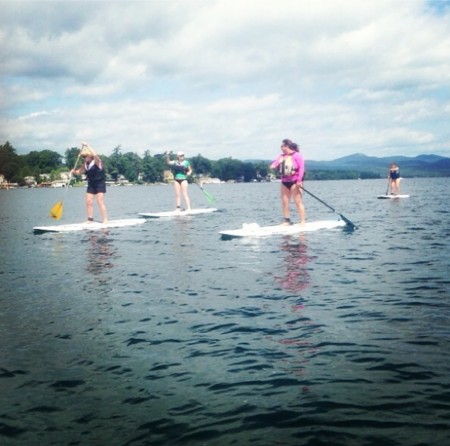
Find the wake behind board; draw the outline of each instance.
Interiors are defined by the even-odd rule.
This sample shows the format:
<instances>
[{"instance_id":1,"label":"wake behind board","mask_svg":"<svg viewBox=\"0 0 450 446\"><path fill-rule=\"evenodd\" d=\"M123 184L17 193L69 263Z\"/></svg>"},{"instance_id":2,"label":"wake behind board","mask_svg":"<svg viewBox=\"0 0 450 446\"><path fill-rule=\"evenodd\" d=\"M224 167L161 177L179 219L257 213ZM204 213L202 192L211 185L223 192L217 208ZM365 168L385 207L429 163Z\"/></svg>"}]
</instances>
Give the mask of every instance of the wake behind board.
<instances>
[{"instance_id":1,"label":"wake behind board","mask_svg":"<svg viewBox=\"0 0 450 446\"><path fill-rule=\"evenodd\" d=\"M220 231L222 239L240 238L247 237L266 237L274 235L292 235L321 230L326 229L332 229L346 226L345 222L341 220L326 220L322 221L308 222L304 224L263 226L260 226L256 223L244 223L241 229Z\"/></svg>"},{"instance_id":2,"label":"wake behind board","mask_svg":"<svg viewBox=\"0 0 450 446\"><path fill-rule=\"evenodd\" d=\"M411 196L407 195L395 195L391 194L389 195L380 195L376 197L379 199L395 199L408 198Z\"/></svg>"},{"instance_id":3,"label":"wake behind board","mask_svg":"<svg viewBox=\"0 0 450 446\"><path fill-rule=\"evenodd\" d=\"M60 225L46 226L38 226L33 228L33 233L40 234L50 232L54 232L58 233L65 232L88 231L98 230L112 228L119 228L123 227L139 225L146 221L142 219L121 219L119 220L112 220L105 224L98 222L87 222L71 224Z\"/></svg>"},{"instance_id":4,"label":"wake behind board","mask_svg":"<svg viewBox=\"0 0 450 446\"><path fill-rule=\"evenodd\" d=\"M185 216L201 214L215 212L219 209L213 208L195 208L197 209L192 209L188 211L187 210L179 211L171 211L152 213L139 213L138 215L145 218L167 218Z\"/></svg>"}]
</instances>

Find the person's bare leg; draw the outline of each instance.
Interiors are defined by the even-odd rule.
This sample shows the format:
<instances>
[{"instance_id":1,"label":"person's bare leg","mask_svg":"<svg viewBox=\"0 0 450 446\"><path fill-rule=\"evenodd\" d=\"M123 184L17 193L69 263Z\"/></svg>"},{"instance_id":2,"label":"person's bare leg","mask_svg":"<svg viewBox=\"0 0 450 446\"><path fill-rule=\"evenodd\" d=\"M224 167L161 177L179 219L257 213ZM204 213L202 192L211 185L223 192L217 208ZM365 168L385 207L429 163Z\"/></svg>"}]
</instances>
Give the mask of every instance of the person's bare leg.
<instances>
[{"instance_id":1,"label":"person's bare leg","mask_svg":"<svg viewBox=\"0 0 450 446\"><path fill-rule=\"evenodd\" d=\"M302 196L300 191L296 184L291 187L291 189L295 204L299 215L300 221L301 224L305 223L305 211L304 206L302 200Z\"/></svg>"},{"instance_id":2,"label":"person's bare leg","mask_svg":"<svg viewBox=\"0 0 450 446\"><path fill-rule=\"evenodd\" d=\"M290 203L291 193L290 189L289 189L282 184L281 187L281 192L282 208L284 220L283 224L290 224Z\"/></svg>"},{"instance_id":3,"label":"person's bare leg","mask_svg":"<svg viewBox=\"0 0 450 446\"><path fill-rule=\"evenodd\" d=\"M104 224L108 222L107 211L106 207L104 203L104 193L97 193L96 195L97 203L99 207L101 213L102 219L102 221Z\"/></svg>"},{"instance_id":4,"label":"person's bare leg","mask_svg":"<svg viewBox=\"0 0 450 446\"><path fill-rule=\"evenodd\" d=\"M183 195L184 201L186 205L186 208L188 211L191 210L191 206L190 199L188 195L188 181L186 180L181 183L181 191Z\"/></svg>"},{"instance_id":5,"label":"person's bare leg","mask_svg":"<svg viewBox=\"0 0 450 446\"><path fill-rule=\"evenodd\" d=\"M174 181L174 185L176 204L176 210L181 210L181 188L180 184L176 181Z\"/></svg>"},{"instance_id":6,"label":"person's bare leg","mask_svg":"<svg viewBox=\"0 0 450 446\"><path fill-rule=\"evenodd\" d=\"M93 221L93 214L94 216L93 207L93 201L94 195L89 193L86 193L86 200L87 217L88 221Z\"/></svg>"}]
</instances>

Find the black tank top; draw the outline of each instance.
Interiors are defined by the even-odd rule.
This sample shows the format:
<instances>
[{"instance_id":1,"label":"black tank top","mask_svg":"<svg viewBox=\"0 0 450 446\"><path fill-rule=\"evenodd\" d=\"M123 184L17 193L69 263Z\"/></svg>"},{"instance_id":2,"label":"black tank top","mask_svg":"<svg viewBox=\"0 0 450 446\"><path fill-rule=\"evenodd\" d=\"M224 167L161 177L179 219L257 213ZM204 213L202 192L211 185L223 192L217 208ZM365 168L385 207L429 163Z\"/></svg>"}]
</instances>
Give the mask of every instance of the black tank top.
<instances>
[{"instance_id":1,"label":"black tank top","mask_svg":"<svg viewBox=\"0 0 450 446\"><path fill-rule=\"evenodd\" d=\"M95 163L89 167L86 162L85 167L85 172L89 183L94 183L105 180L105 174L104 169L100 169Z\"/></svg>"}]
</instances>

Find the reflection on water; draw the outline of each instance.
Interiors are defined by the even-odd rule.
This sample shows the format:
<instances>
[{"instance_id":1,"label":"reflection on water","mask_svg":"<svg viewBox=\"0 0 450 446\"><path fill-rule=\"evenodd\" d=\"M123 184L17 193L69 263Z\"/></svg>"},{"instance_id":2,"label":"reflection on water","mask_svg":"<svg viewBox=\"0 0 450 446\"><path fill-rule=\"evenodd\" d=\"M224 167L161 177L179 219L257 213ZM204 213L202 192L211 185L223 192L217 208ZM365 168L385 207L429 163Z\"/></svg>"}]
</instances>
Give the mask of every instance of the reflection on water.
<instances>
[{"instance_id":1,"label":"reflection on water","mask_svg":"<svg viewBox=\"0 0 450 446\"><path fill-rule=\"evenodd\" d=\"M179 218L174 222L173 231L170 239L167 245L167 252L172 258L171 265L174 271L178 274L187 269L185 268L192 264L192 260L195 255L195 246L191 236L191 226L190 217L185 217Z\"/></svg>"},{"instance_id":2,"label":"reflection on water","mask_svg":"<svg viewBox=\"0 0 450 446\"><path fill-rule=\"evenodd\" d=\"M284 237L280 246L280 252L283 257L283 261L278 272L273 275L275 279L286 291L297 293L307 288L310 283L310 275L308 269L308 262L314 258L309 256L308 255L308 249L306 240L304 235L302 235L297 238L290 237L288 236Z\"/></svg>"},{"instance_id":3,"label":"reflection on water","mask_svg":"<svg viewBox=\"0 0 450 446\"><path fill-rule=\"evenodd\" d=\"M107 230L100 232L91 231L83 242L87 243L87 256L86 271L89 273L97 276L102 274L114 267L112 260L117 257L117 249L115 248Z\"/></svg>"}]
</instances>

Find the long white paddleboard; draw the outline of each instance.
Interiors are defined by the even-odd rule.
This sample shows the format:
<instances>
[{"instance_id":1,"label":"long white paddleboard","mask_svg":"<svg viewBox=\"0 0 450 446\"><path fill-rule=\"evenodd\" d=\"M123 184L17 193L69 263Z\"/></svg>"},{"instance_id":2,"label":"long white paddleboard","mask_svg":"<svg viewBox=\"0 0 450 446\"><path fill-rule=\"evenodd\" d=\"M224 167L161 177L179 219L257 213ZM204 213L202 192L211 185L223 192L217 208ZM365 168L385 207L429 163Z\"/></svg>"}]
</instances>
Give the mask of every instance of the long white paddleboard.
<instances>
[{"instance_id":1,"label":"long white paddleboard","mask_svg":"<svg viewBox=\"0 0 450 446\"><path fill-rule=\"evenodd\" d=\"M388 195L380 195L376 197L379 199L395 199L408 198L411 196L407 195L400 195L402 194L396 195L390 194Z\"/></svg>"},{"instance_id":2,"label":"long white paddleboard","mask_svg":"<svg viewBox=\"0 0 450 446\"><path fill-rule=\"evenodd\" d=\"M112 220L105 224L98 222L87 222L71 224L60 225L46 226L38 226L33 228L34 233L59 232L89 231L96 230L111 228L119 228L123 227L139 225L145 222L145 219L128 219Z\"/></svg>"},{"instance_id":3,"label":"long white paddleboard","mask_svg":"<svg viewBox=\"0 0 450 446\"><path fill-rule=\"evenodd\" d=\"M337 228L346 226L345 222L341 220L327 220L323 221L308 222L304 224L284 225L260 226L256 223L244 223L241 229L220 231L222 239L249 237L265 237L275 235L293 235L320 230Z\"/></svg>"},{"instance_id":4,"label":"long white paddleboard","mask_svg":"<svg viewBox=\"0 0 450 446\"><path fill-rule=\"evenodd\" d=\"M188 210L178 211L171 211L152 213L139 213L138 215L142 217L149 218L167 218L192 215L203 214L208 213L215 212L219 209L213 208L199 208L195 209Z\"/></svg>"}]
</instances>

